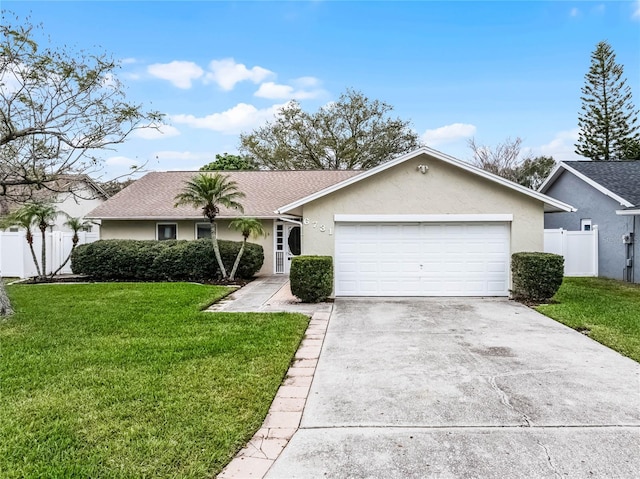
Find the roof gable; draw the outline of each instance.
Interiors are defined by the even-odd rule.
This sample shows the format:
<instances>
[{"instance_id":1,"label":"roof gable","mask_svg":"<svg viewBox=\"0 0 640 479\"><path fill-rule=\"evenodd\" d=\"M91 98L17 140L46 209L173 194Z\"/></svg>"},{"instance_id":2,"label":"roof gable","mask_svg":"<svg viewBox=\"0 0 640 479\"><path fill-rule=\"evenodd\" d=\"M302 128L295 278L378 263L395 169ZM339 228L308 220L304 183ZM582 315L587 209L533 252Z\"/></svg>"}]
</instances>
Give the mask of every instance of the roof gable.
<instances>
[{"instance_id":1,"label":"roof gable","mask_svg":"<svg viewBox=\"0 0 640 479\"><path fill-rule=\"evenodd\" d=\"M559 211L576 211L573 207L555 199L510 181L438 151L427 147L422 147L407 154L398 157L353 177L348 178L341 182L330 186L322 190L283 206L278 209L278 213L287 213L303 205L370 177L383 172L390 168L422 155L426 155L454 166L478 176L527 196L543 202L546 212Z\"/></svg>"},{"instance_id":2,"label":"roof gable","mask_svg":"<svg viewBox=\"0 0 640 479\"><path fill-rule=\"evenodd\" d=\"M640 161L572 161L560 163L539 188L539 192L546 192L565 171L572 174L599 191L603 194L617 201L623 206L628 207L640 205Z\"/></svg>"},{"instance_id":3,"label":"roof gable","mask_svg":"<svg viewBox=\"0 0 640 479\"><path fill-rule=\"evenodd\" d=\"M238 189L246 195L240 202L244 208L244 215L259 218L273 218L278 216L274 211L279 207L361 173L361 171L335 170L304 171L298 170L289 171L223 171L219 172L238 184ZM93 219L203 219L202 211L185 204L174 208L175 197L181 190L185 182L198 174L209 172L193 171L179 171L175 172L151 172L122 190L87 215ZM240 212L221 207L219 217L224 218L237 217Z\"/></svg>"}]
</instances>

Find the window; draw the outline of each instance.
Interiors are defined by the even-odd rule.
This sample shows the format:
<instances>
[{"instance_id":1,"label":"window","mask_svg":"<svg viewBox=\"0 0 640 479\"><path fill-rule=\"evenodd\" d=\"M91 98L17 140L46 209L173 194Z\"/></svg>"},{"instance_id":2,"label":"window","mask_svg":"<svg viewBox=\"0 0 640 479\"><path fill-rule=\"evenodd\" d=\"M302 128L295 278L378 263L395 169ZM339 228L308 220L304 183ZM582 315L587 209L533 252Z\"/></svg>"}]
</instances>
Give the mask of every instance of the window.
<instances>
[{"instance_id":1,"label":"window","mask_svg":"<svg viewBox=\"0 0 640 479\"><path fill-rule=\"evenodd\" d=\"M590 219L581 219L581 231L591 231L592 229L592 220Z\"/></svg>"},{"instance_id":2,"label":"window","mask_svg":"<svg viewBox=\"0 0 640 479\"><path fill-rule=\"evenodd\" d=\"M211 239L211 229L212 225L209 223L196 223L196 239ZM215 228L215 223L213 226L214 230L214 234L218 233Z\"/></svg>"},{"instance_id":3,"label":"window","mask_svg":"<svg viewBox=\"0 0 640 479\"><path fill-rule=\"evenodd\" d=\"M173 240L177 239L177 224L173 223L157 223L157 238L159 241L168 240Z\"/></svg>"}]
</instances>

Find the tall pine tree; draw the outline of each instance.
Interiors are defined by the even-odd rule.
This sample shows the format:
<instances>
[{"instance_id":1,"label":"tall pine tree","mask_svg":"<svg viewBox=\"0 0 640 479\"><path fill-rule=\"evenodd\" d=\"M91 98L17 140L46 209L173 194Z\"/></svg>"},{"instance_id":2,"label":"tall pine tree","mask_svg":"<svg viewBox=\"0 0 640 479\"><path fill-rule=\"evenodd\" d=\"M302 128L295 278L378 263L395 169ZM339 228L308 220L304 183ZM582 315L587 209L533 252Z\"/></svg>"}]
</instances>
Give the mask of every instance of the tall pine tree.
<instances>
[{"instance_id":1,"label":"tall pine tree","mask_svg":"<svg viewBox=\"0 0 640 479\"><path fill-rule=\"evenodd\" d=\"M585 77L585 84L582 89L582 107L578 117L579 133L578 141L575 145L577 154L598 161L605 161L635 159L630 152L630 145L637 145L640 141L637 122L638 113L633 104L631 90L623 76L623 66L616 63L614 51L607 42L603 41L598 43L591 57L591 66Z\"/></svg>"}]
</instances>

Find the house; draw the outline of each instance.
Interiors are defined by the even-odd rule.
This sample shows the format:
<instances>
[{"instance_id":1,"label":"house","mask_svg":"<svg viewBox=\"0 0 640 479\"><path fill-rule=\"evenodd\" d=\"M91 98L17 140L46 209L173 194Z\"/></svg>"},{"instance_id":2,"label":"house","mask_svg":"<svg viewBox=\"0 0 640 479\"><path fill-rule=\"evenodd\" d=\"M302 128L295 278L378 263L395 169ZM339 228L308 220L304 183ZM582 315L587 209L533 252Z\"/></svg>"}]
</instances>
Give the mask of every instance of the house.
<instances>
[{"instance_id":1,"label":"house","mask_svg":"<svg viewBox=\"0 0 640 479\"><path fill-rule=\"evenodd\" d=\"M50 200L60 212L50 228L51 231L72 232L64 223L69 217L84 218L87 214L105 201L109 196L107 192L87 175L63 175L52 184L45 188L32 192L19 203L6 198L0 199L0 216L5 216L13 211L29 200ZM99 232L99 224L89 227L94 231ZM20 194L10 195L9 198L20 197Z\"/></svg>"},{"instance_id":2,"label":"house","mask_svg":"<svg viewBox=\"0 0 640 479\"><path fill-rule=\"evenodd\" d=\"M298 254L331 255L335 259L335 296L508 296L510 284L510 254L519 251L542 251L544 212L571 211L572 206L499 177L435 150L424 147L365 171L224 171L247 196L242 200L246 215L261 219L270 236L257 241L265 248L265 262L261 274L288 273L291 257ZM148 174L95 209L89 216L102 221L102 238L159 239L191 239L208 236L207 224L198 210L184 206L174 208L175 197L185 182L198 172L159 172ZM240 240L239 234L228 229L228 223L239 213L222 208L217 227L218 238Z\"/></svg>"},{"instance_id":3,"label":"house","mask_svg":"<svg viewBox=\"0 0 640 479\"><path fill-rule=\"evenodd\" d=\"M560 163L540 187L539 191L559 200L575 206L578 211L549 214L545 214L545 228L550 229L560 228L571 231L588 231L598 226L598 276L640 283L640 247L638 243L640 228L640 161L573 161Z\"/></svg>"}]
</instances>

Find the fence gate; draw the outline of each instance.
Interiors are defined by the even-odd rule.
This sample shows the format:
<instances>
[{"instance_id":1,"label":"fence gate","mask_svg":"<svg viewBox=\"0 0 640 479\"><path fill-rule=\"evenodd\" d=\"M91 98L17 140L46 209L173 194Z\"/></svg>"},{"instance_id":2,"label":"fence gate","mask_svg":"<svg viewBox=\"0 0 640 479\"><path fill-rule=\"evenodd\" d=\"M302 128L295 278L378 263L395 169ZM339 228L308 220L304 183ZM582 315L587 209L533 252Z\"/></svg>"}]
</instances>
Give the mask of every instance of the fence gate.
<instances>
[{"instance_id":1,"label":"fence gate","mask_svg":"<svg viewBox=\"0 0 640 479\"><path fill-rule=\"evenodd\" d=\"M598 229L595 225L591 231L569 231L561 229L544 229L544 252L559 254L563 256L565 260L564 267L564 275L577 277L582 276L598 276Z\"/></svg>"}]
</instances>

